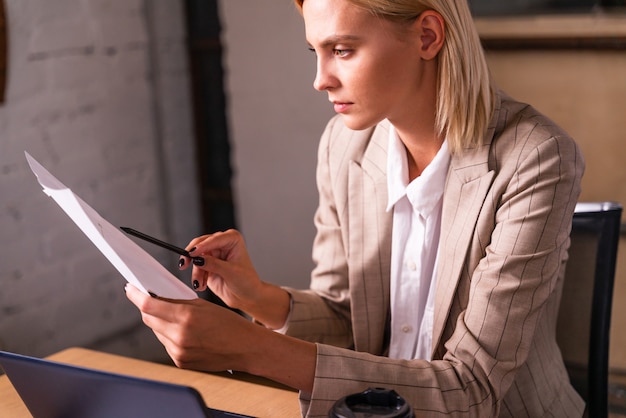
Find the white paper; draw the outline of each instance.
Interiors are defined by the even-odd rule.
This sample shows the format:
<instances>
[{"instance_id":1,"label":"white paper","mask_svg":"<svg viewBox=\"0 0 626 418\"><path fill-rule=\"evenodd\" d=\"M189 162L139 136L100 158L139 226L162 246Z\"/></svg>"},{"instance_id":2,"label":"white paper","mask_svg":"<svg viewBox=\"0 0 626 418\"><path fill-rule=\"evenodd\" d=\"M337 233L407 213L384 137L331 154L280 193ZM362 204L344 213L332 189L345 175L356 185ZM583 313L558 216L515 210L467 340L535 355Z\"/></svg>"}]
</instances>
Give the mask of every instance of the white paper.
<instances>
[{"instance_id":1,"label":"white paper","mask_svg":"<svg viewBox=\"0 0 626 418\"><path fill-rule=\"evenodd\" d=\"M162 297L173 299L194 299L198 297L195 292L167 270L149 254L117 228L112 225L56 178L31 156L25 151L26 159L46 194L54 199L57 203L122 275L127 281L147 294L152 293Z\"/></svg>"}]
</instances>

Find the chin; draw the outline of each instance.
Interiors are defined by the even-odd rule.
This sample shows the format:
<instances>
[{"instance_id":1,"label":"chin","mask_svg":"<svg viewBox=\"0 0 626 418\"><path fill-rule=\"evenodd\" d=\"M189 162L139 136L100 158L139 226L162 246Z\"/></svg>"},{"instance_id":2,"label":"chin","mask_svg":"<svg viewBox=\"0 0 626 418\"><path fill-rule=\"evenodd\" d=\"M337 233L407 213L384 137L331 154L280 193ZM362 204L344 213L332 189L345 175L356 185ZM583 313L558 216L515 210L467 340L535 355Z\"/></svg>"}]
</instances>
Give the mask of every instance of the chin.
<instances>
[{"instance_id":1,"label":"chin","mask_svg":"<svg viewBox=\"0 0 626 418\"><path fill-rule=\"evenodd\" d=\"M342 119L346 127L352 130L358 131L368 129L374 126L379 123L383 119L379 120L359 118L353 116L347 115L342 115Z\"/></svg>"}]
</instances>

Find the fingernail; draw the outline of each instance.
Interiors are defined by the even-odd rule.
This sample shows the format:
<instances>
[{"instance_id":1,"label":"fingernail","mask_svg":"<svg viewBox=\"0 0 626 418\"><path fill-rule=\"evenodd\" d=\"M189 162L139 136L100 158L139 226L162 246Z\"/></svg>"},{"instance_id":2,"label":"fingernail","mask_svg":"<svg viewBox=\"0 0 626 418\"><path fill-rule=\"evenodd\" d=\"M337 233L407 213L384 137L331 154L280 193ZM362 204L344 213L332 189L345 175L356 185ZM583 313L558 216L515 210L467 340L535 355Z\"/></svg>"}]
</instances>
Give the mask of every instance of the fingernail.
<instances>
[{"instance_id":1,"label":"fingernail","mask_svg":"<svg viewBox=\"0 0 626 418\"><path fill-rule=\"evenodd\" d=\"M204 258L200 257L196 257L194 258L193 259L193 264L198 266L202 266L206 263L205 262Z\"/></svg>"},{"instance_id":2,"label":"fingernail","mask_svg":"<svg viewBox=\"0 0 626 418\"><path fill-rule=\"evenodd\" d=\"M194 289L198 289L200 285L198 280L193 280L192 284Z\"/></svg>"},{"instance_id":3,"label":"fingernail","mask_svg":"<svg viewBox=\"0 0 626 418\"><path fill-rule=\"evenodd\" d=\"M178 267L180 268L184 266L185 264L185 260L186 259L180 258L178 263Z\"/></svg>"}]
</instances>

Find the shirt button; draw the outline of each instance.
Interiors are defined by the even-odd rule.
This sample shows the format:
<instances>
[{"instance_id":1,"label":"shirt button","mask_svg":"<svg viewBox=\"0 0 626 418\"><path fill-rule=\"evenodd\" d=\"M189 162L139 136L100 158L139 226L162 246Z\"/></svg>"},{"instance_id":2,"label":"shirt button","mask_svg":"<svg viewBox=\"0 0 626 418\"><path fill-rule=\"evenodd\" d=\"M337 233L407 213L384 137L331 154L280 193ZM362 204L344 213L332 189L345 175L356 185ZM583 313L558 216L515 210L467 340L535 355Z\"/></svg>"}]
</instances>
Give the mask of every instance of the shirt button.
<instances>
[{"instance_id":1,"label":"shirt button","mask_svg":"<svg viewBox=\"0 0 626 418\"><path fill-rule=\"evenodd\" d=\"M407 264L407 266L411 271L415 271L417 267L415 262L411 261L410 260Z\"/></svg>"},{"instance_id":2,"label":"shirt button","mask_svg":"<svg viewBox=\"0 0 626 418\"><path fill-rule=\"evenodd\" d=\"M404 333L408 333L412 331L412 327L409 325L404 325L401 327L401 331Z\"/></svg>"}]
</instances>

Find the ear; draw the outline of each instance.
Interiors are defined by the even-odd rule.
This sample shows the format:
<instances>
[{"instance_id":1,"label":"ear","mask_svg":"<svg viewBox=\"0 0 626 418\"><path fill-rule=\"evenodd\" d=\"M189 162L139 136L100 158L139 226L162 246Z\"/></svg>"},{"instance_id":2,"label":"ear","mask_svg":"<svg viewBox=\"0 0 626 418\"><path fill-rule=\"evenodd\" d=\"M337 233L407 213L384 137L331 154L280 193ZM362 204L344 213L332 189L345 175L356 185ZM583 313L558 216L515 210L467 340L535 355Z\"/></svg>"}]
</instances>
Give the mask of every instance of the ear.
<instances>
[{"instance_id":1,"label":"ear","mask_svg":"<svg viewBox=\"0 0 626 418\"><path fill-rule=\"evenodd\" d=\"M445 39L445 23L443 18L440 14L433 10L427 10L422 12L415 23L420 35L420 54L423 59L428 60L435 58L443 46Z\"/></svg>"}]
</instances>

